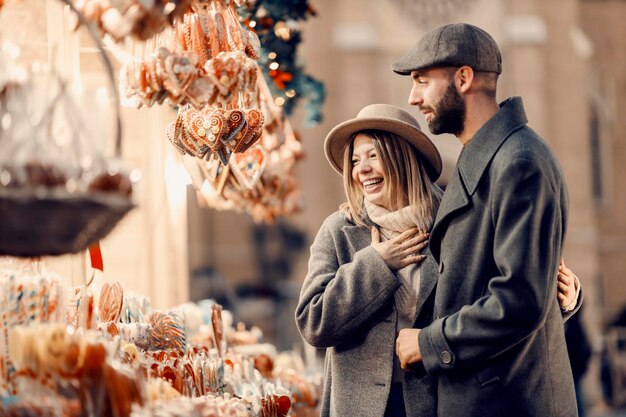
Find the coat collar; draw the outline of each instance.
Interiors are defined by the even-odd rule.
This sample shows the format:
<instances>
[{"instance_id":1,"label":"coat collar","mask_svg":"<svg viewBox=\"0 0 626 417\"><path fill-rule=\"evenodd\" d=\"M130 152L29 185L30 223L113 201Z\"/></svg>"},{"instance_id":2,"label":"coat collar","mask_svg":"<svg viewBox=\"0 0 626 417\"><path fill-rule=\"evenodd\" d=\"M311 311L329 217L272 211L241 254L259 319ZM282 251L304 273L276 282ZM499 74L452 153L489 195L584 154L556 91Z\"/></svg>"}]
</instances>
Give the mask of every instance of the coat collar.
<instances>
[{"instance_id":1,"label":"coat collar","mask_svg":"<svg viewBox=\"0 0 626 417\"><path fill-rule=\"evenodd\" d=\"M501 102L499 111L480 128L472 140L463 148L453 175L449 182L440 205L430 237L431 250L435 258L439 260L440 250L439 245L443 230L440 226L448 216L470 205L470 198L476 190L481 177L498 149L511 133L528 123L527 122L521 98L514 97Z\"/></svg>"},{"instance_id":2,"label":"coat collar","mask_svg":"<svg viewBox=\"0 0 626 417\"><path fill-rule=\"evenodd\" d=\"M474 193L476 189L484 171L501 145L511 133L525 125L527 121L521 97L512 97L500 103L500 110L481 127L472 139L464 148L460 156L457 164L460 175L470 196Z\"/></svg>"}]
</instances>

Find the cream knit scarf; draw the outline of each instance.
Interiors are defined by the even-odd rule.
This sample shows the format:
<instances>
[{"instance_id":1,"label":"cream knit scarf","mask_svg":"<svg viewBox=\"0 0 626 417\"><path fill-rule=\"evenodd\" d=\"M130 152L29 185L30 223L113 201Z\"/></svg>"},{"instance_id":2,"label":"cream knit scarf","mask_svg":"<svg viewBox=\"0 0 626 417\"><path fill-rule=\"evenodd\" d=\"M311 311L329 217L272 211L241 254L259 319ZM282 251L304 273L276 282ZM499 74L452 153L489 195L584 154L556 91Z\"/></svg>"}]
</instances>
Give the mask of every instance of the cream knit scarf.
<instances>
[{"instance_id":1,"label":"cream knit scarf","mask_svg":"<svg viewBox=\"0 0 626 417\"><path fill-rule=\"evenodd\" d=\"M410 213L411 207L407 206L399 210L392 212L383 207L364 200L364 206L368 216L375 224L379 226L382 235L388 240L411 228L418 226L417 224L410 219Z\"/></svg>"},{"instance_id":2,"label":"cream knit scarf","mask_svg":"<svg viewBox=\"0 0 626 417\"><path fill-rule=\"evenodd\" d=\"M387 240L391 239L396 236L409 229L418 226L409 217L410 207L408 206L396 211L390 211L383 207L373 204L364 199L364 207L370 220L378 226L383 237ZM402 284L395 294L395 301L396 307L401 317L410 322L415 320L417 300L420 280L419 265L412 264L397 271L398 276L401 278Z\"/></svg>"}]
</instances>

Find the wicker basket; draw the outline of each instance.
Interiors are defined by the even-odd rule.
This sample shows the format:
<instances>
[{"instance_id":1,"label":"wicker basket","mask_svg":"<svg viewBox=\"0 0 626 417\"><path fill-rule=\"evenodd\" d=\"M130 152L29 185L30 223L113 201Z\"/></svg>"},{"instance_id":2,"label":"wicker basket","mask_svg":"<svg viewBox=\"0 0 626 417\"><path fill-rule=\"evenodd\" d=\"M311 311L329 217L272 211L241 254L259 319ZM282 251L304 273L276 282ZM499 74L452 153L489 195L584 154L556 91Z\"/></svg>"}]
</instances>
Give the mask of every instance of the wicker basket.
<instances>
[{"instance_id":1,"label":"wicker basket","mask_svg":"<svg viewBox=\"0 0 626 417\"><path fill-rule=\"evenodd\" d=\"M75 195L60 190L50 191L17 189L0 191L0 255L31 257L75 253L84 250L90 245L105 237L133 206L129 199L118 194L106 193Z\"/></svg>"},{"instance_id":2,"label":"wicker basket","mask_svg":"<svg viewBox=\"0 0 626 417\"><path fill-rule=\"evenodd\" d=\"M36 187L6 188L0 187L0 255L28 257L74 253L87 249L90 245L104 238L134 205L129 197L113 192L70 193L61 187L53 188ZM116 128L115 155L118 159L121 155L121 124L119 104L119 94L115 84L112 65L104 50L98 37L69 0L60 0L73 10L96 44L100 52L109 76L115 101Z\"/></svg>"}]
</instances>

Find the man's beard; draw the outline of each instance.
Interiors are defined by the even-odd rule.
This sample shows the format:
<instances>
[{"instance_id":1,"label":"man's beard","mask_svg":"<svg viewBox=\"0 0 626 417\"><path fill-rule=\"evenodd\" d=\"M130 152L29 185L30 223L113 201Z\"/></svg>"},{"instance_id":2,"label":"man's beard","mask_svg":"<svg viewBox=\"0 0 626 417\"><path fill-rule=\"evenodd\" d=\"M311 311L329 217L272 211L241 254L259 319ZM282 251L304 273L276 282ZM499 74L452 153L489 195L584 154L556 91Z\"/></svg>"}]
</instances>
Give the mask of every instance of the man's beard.
<instances>
[{"instance_id":1,"label":"man's beard","mask_svg":"<svg viewBox=\"0 0 626 417\"><path fill-rule=\"evenodd\" d=\"M463 99L456 89L454 83L450 82L447 87L443 97L433 109L433 117L428 123L429 130L434 134L450 133L457 136L463 132L464 128L465 116L466 110L465 103Z\"/></svg>"}]
</instances>

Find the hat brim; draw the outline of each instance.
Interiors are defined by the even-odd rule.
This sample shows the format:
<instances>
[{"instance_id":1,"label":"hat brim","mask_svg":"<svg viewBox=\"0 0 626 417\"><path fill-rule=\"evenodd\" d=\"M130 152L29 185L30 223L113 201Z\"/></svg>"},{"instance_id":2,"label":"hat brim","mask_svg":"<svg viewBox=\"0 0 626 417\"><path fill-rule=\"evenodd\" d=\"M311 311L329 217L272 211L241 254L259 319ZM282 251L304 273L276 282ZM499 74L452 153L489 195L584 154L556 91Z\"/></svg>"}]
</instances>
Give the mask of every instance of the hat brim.
<instances>
[{"instance_id":1,"label":"hat brim","mask_svg":"<svg viewBox=\"0 0 626 417\"><path fill-rule=\"evenodd\" d=\"M392 70L397 74L404 76L408 76L412 74L413 69L410 67L414 66L411 58L405 56L397 62L392 64Z\"/></svg>"},{"instance_id":2,"label":"hat brim","mask_svg":"<svg viewBox=\"0 0 626 417\"><path fill-rule=\"evenodd\" d=\"M414 71L418 71L440 67L460 67L468 64L458 62L439 60L428 62L421 62L409 52L409 53L397 62L392 64L392 70L397 74L404 76L410 76Z\"/></svg>"},{"instance_id":3,"label":"hat brim","mask_svg":"<svg viewBox=\"0 0 626 417\"><path fill-rule=\"evenodd\" d=\"M394 133L410 143L417 151L425 165L428 175L433 182L440 176L442 169L442 161L439 152L433 143L421 130L410 124L395 119L379 117L381 118L358 118L349 120L342 123L333 128L326 137L324 147L326 157L331 165L339 174L343 174L343 161L345 149L353 135L360 131L369 130L379 130Z\"/></svg>"},{"instance_id":4,"label":"hat brim","mask_svg":"<svg viewBox=\"0 0 626 417\"><path fill-rule=\"evenodd\" d=\"M409 50L405 55L396 62L392 64L392 70L397 74L404 76L410 76L413 71L421 70L427 68L438 66L445 66L445 63L441 62L434 62L436 61L428 62L424 61L424 57L415 55L413 50Z\"/></svg>"}]
</instances>

